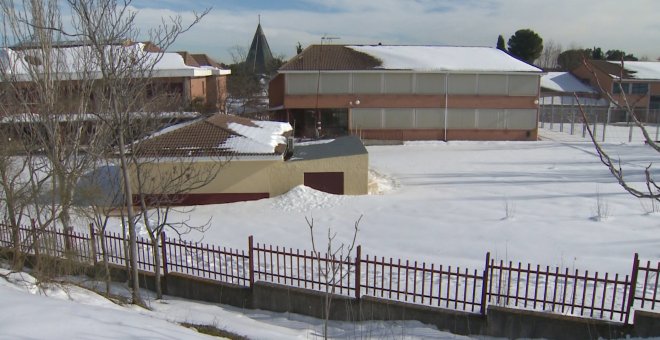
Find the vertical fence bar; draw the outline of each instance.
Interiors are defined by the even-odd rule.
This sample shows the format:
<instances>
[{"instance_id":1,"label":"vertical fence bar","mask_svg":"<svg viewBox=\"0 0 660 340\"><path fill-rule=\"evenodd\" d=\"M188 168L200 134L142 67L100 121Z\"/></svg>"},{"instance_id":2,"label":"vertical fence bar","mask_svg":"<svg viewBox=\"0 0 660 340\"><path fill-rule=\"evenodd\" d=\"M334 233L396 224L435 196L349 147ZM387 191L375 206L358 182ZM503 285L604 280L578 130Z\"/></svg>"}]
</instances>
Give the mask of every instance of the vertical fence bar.
<instances>
[{"instance_id":1,"label":"vertical fence bar","mask_svg":"<svg viewBox=\"0 0 660 340\"><path fill-rule=\"evenodd\" d=\"M360 286L361 280L361 245L358 245L356 250L355 267L355 299L359 300L361 297L361 290Z\"/></svg>"},{"instance_id":2,"label":"vertical fence bar","mask_svg":"<svg viewBox=\"0 0 660 340\"><path fill-rule=\"evenodd\" d=\"M485 315L486 314L487 306L487 296L488 278L490 258L490 252L487 252L486 257L485 269L484 270L482 276L482 283L481 302L480 311L481 315Z\"/></svg>"},{"instance_id":3,"label":"vertical fence bar","mask_svg":"<svg viewBox=\"0 0 660 340\"><path fill-rule=\"evenodd\" d=\"M638 273L639 265L639 258L638 253L635 253L633 262L633 266L631 278L629 295L627 303L627 307L625 313L625 319L624 323L627 324L629 323L630 314L634 303L636 291Z\"/></svg>"},{"instance_id":4,"label":"vertical fence bar","mask_svg":"<svg viewBox=\"0 0 660 340\"><path fill-rule=\"evenodd\" d=\"M248 238L249 264L249 284L250 288L252 288L254 284L254 252L253 241L253 237L251 234Z\"/></svg>"}]
</instances>

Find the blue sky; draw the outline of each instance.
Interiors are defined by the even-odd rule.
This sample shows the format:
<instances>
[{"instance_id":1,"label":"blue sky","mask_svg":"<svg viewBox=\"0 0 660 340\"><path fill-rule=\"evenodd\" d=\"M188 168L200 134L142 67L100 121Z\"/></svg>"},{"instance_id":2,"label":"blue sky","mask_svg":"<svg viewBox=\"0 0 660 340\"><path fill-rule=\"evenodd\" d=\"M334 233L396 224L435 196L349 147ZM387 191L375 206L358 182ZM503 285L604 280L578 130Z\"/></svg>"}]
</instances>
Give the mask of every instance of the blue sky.
<instances>
[{"instance_id":1,"label":"blue sky","mask_svg":"<svg viewBox=\"0 0 660 340\"><path fill-rule=\"evenodd\" d=\"M200 11L207 7L214 8L200 24L181 37L172 48L206 53L221 61L230 63L239 50L248 48L256 28L259 15L273 54L291 58L299 41L304 46L320 43L322 35L342 37L334 43L353 44L419 44L481 46L494 46L500 33L507 39L518 29L529 28L539 33L546 43L551 41L564 49L599 46L605 50L617 48L654 61L660 56L660 22L656 21L660 9L660 0L633 0L626 2L618 0L380 0L215 0L134 0L133 5L139 9L138 19L145 28L158 23L161 17L180 14L187 19L192 11Z\"/></svg>"}]
</instances>

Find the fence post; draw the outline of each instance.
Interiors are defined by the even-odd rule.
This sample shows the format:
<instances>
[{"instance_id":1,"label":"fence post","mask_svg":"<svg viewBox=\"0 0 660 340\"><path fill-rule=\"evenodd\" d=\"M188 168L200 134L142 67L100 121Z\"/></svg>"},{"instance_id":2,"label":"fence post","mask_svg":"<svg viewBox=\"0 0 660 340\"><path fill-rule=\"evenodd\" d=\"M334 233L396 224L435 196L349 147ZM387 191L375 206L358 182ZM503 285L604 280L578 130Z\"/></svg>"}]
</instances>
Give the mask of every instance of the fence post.
<instances>
[{"instance_id":1,"label":"fence post","mask_svg":"<svg viewBox=\"0 0 660 340\"><path fill-rule=\"evenodd\" d=\"M251 234L248 238L249 266L249 282L250 288L252 288L254 284L254 252L253 241L253 237Z\"/></svg>"},{"instance_id":2,"label":"fence post","mask_svg":"<svg viewBox=\"0 0 660 340\"><path fill-rule=\"evenodd\" d=\"M486 315L487 305L487 296L488 278L490 259L490 252L487 252L486 259L485 270L484 268L482 279L482 287L481 302L480 311L481 315Z\"/></svg>"},{"instance_id":3,"label":"fence post","mask_svg":"<svg viewBox=\"0 0 660 340\"><path fill-rule=\"evenodd\" d=\"M91 254L93 261L94 266L98 265L97 264L97 256L96 241L96 237L94 229L94 224L90 222L89 226L90 230L90 236L91 250L92 254Z\"/></svg>"},{"instance_id":4,"label":"fence post","mask_svg":"<svg viewBox=\"0 0 660 340\"><path fill-rule=\"evenodd\" d=\"M633 266L631 277L631 285L628 299L627 303L625 319L624 324L628 324L631 311L634 304L634 299L635 299L637 279L638 275L639 261L638 253L635 253L634 257Z\"/></svg>"},{"instance_id":5,"label":"fence post","mask_svg":"<svg viewBox=\"0 0 660 340\"><path fill-rule=\"evenodd\" d=\"M165 231L161 231L160 235L162 266L162 271L161 286L163 293L167 294L167 286L168 266L167 253L166 240L166 236Z\"/></svg>"},{"instance_id":6,"label":"fence post","mask_svg":"<svg viewBox=\"0 0 660 340\"><path fill-rule=\"evenodd\" d=\"M31 219L31 224L33 243L33 247L35 255L35 261L38 261L39 257L40 250L39 247L39 240L36 226L36 222L35 219Z\"/></svg>"},{"instance_id":7,"label":"fence post","mask_svg":"<svg viewBox=\"0 0 660 340\"><path fill-rule=\"evenodd\" d=\"M361 297L361 245L358 245L356 250L355 269L355 297L358 301Z\"/></svg>"}]
</instances>

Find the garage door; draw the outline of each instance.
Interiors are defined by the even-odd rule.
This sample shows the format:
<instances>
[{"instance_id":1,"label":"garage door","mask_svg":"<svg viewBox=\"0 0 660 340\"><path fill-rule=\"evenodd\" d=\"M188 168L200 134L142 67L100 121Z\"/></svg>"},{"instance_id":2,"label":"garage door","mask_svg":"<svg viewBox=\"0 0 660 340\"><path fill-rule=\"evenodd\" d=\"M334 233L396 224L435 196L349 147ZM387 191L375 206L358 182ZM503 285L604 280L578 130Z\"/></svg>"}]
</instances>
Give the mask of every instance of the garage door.
<instances>
[{"instance_id":1,"label":"garage door","mask_svg":"<svg viewBox=\"0 0 660 340\"><path fill-rule=\"evenodd\" d=\"M343 195L344 193L344 172L317 172L315 173L304 173L304 185L320 191L327 192L327 193Z\"/></svg>"}]
</instances>

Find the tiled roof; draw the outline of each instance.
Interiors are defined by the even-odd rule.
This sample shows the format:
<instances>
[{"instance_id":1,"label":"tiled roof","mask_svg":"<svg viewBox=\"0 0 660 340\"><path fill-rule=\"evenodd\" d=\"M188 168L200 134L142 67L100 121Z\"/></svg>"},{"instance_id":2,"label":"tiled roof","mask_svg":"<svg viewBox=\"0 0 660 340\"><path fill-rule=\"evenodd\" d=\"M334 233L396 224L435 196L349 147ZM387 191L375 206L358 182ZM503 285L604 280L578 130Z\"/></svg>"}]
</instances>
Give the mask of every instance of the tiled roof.
<instances>
[{"instance_id":1,"label":"tiled roof","mask_svg":"<svg viewBox=\"0 0 660 340\"><path fill-rule=\"evenodd\" d=\"M279 71L301 71L324 70L368 70L375 69L381 66L382 62L375 58L367 54L359 52L342 45L311 45L298 55L294 57L281 67Z\"/></svg>"},{"instance_id":2,"label":"tiled roof","mask_svg":"<svg viewBox=\"0 0 660 340\"><path fill-rule=\"evenodd\" d=\"M230 127L241 126L255 128L259 128L258 124L249 119L225 114L217 114L208 118L177 125L156 133L150 137L137 143L135 149L138 155L144 157L201 157L251 155L280 155L285 152L286 146L283 142L272 148L272 152L262 153L248 151L243 153L240 149L232 149L227 145L236 146L229 142L234 137L244 137Z\"/></svg>"},{"instance_id":3,"label":"tiled roof","mask_svg":"<svg viewBox=\"0 0 660 340\"><path fill-rule=\"evenodd\" d=\"M622 75L624 79L631 78L631 76L624 68L623 71L619 63L615 63L605 60L590 60L591 64L595 67L608 74L618 77Z\"/></svg>"}]
</instances>

